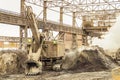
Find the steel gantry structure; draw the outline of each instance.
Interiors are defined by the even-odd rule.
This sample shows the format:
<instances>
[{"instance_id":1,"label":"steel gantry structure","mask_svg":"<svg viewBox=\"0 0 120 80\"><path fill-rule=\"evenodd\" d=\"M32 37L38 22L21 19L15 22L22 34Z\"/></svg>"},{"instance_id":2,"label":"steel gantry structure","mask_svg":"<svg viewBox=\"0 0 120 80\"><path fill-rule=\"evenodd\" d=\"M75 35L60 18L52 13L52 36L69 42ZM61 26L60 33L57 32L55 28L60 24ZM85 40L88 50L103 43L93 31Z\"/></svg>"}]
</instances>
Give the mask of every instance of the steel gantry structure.
<instances>
[{"instance_id":1,"label":"steel gantry structure","mask_svg":"<svg viewBox=\"0 0 120 80\"><path fill-rule=\"evenodd\" d=\"M63 39L64 34L65 33L69 33L73 35L73 42L75 42L71 44L76 45L77 45L76 39L76 35L82 35L82 37L83 45L87 45L87 36L96 37L98 37L102 35L101 32L106 32L110 26L111 27L115 22L116 18L119 13L120 9L120 0L21 0L21 12L20 14L8 11L2 10L0 10L0 23L10 24L15 25L19 25L20 27L20 38L21 48L23 43L24 45L27 37L27 30L28 26L27 24L25 10L26 12L26 4L33 4L40 7L43 7L43 19L37 19L39 29L42 29L48 32L50 31L48 30L58 31L59 33L59 35L63 35L60 39ZM60 17L59 17L60 22L59 23L47 20L47 9L60 13ZM63 24L63 14L67 15L72 17L72 26ZM76 26L76 19L80 19L82 22L82 24L78 26ZM60 10L53 9L57 7Z\"/></svg>"}]
</instances>

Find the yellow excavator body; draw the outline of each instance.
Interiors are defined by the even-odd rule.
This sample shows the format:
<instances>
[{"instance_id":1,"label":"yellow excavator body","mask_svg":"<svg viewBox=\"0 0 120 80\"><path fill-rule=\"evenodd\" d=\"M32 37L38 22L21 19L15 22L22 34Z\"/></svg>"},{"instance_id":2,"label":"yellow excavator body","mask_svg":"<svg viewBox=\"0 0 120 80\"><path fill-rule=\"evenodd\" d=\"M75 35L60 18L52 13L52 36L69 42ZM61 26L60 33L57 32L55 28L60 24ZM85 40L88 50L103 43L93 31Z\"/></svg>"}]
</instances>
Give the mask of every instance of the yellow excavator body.
<instances>
[{"instance_id":1,"label":"yellow excavator body","mask_svg":"<svg viewBox=\"0 0 120 80\"><path fill-rule=\"evenodd\" d=\"M111 73L112 73L112 76L113 80L120 80L120 67L113 69Z\"/></svg>"},{"instance_id":2,"label":"yellow excavator body","mask_svg":"<svg viewBox=\"0 0 120 80\"><path fill-rule=\"evenodd\" d=\"M65 43L54 40L47 40L46 37L46 35L47 37L46 32L39 32L39 31L36 19L35 20L35 16L31 7L29 6L27 6L26 17L28 24L28 25L32 32L32 39L28 39L27 52L28 50L28 59L25 64L26 64L25 69L25 74L28 75L34 75L42 73L42 68L48 66L50 66L52 69L54 65L59 63L64 55L64 44ZM55 68L56 70L56 65ZM58 68L60 67L59 65Z\"/></svg>"}]
</instances>

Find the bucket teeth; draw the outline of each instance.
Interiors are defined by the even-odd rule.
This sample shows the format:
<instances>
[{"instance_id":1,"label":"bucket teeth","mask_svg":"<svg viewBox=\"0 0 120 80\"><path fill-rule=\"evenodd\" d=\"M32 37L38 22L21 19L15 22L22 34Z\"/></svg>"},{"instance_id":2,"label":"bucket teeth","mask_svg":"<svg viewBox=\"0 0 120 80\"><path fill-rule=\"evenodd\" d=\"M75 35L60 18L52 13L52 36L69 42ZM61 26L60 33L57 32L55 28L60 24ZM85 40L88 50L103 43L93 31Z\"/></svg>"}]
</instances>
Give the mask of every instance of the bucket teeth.
<instances>
[{"instance_id":1,"label":"bucket teeth","mask_svg":"<svg viewBox=\"0 0 120 80\"><path fill-rule=\"evenodd\" d=\"M38 61L33 60L30 60L26 61L25 65L26 63L25 69L25 71L26 75L32 76L37 75L39 75L41 72L42 74L42 63Z\"/></svg>"},{"instance_id":2,"label":"bucket teeth","mask_svg":"<svg viewBox=\"0 0 120 80\"><path fill-rule=\"evenodd\" d=\"M34 76L39 74L39 72L35 73L26 73L27 76Z\"/></svg>"}]
</instances>

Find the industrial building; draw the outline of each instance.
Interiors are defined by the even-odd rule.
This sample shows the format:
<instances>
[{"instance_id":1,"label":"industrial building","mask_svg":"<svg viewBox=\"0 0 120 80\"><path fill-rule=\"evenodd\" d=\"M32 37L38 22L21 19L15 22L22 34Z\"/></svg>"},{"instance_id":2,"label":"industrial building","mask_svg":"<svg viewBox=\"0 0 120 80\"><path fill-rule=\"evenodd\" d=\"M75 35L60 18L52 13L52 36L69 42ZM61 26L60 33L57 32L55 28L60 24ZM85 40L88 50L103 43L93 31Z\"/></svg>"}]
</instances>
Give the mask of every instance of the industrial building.
<instances>
[{"instance_id":1,"label":"industrial building","mask_svg":"<svg viewBox=\"0 0 120 80\"><path fill-rule=\"evenodd\" d=\"M81 62L79 66L76 67L81 69L83 68L82 66L89 70L86 66L87 65L92 65L90 64L97 65L97 64L100 66L95 66L89 69L95 70L95 73L88 73L88 74L92 74L96 76L94 76L95 78L91 77L93 75L90 75L91 78L92 79L83 78L79 77L82 75L79 75L76 77L72 76L72 78L67 80L112 80L112 78L116 80L120 80L120 75L116 76L114 73L115 69L120 70L120 68L115 68L115 67L120 65L118 61L118 57L116 62L116 56L114 59L113 57L113 53L118 55L120 55L118 50L116 54L116 52L111 52L112 54L108 55L109 53L103 50L99 47L95 45L92 45L93 39L96 38L101 39L103 35L107 35L105 34L110 31L110 30L116 22L120 12L120 0L18 0L20 4L20 13L17 13L12 11L0 9L0 23L4 24L8 24L12 25L19 26L19 37L11 36L1 36L0 34L0 50L2 50L0 53L0 66L4 63L6 67L7 61L6 64L3 59L2 61L3 56L1 56L2 55L6 53L11 53L9 54L15 53L16 58L14 56L13 63L18 55L21 53L26 57L24 71L25 75L33 76L31 80L39 80L39 77L36 75L42 75L40 74L44 71L49 74L50 73L51 74L48 69L48 71L46 71L48 68L53 70L54 71L68 70L73 68L77 62ZM57 77L56 79L54 78L47 78L43 77L43 79L48 80L64 80L68 79L60 75L57 76L61 76L61 79ZM100 75L95 75L97 73L96 67L98 67L98 70L103 71L107 69L111 69L110 72L104 72L106 73L99 72ZM1 71L0 75L5 72L8 68L4 69L5 67L0 67L0 68L3 72ZM11 71L15 66L14 64L10 62L12 67L10 67ZM18 58L21 59L17 61L20 66L22 64L20 63L19 63L22 58ZM3 50L6 49L10 49L10 51L8 50L8 52ZM22 74L22 76L21 80L25 80ZM38 77L38 79L34 78L33 75ZM5 80L5 79L1 77L0 80ZM101 74L105 75L100 78ZM69 61L74 62L69 64ZM58 21L55 20L54 22L55 16L57 20ZM67 24L64 22L67 22L71 24ZM29 32L30 30L31 35L30 37ZM12 49L16 50L17 51L12 51ZM49 20L51 16L52 20ZM88 75L86 74L83 76L87 76ZM69 18L67 20L67 17L71 17ZM66 75L69 74L65 72ZM100 62L95 62L95 61L99 61ZM53 74L58 74L59 73L55 73ZM50 11L52 12L54 13L50 13ZM58 14L57 16L54 14ZM78 58L77 56L79 56L79 60ZM9 62L11 59L11 56L10 58ZM45 76L44 73L43 76ZM119 46L119 41L118 44ZM70 53L68 54L65 53ZM66 63L67 60L67 65ZM19 73L19 68L18 71ZM50 75L48 76L51 77Z\"/></svg>"}]
</instances>

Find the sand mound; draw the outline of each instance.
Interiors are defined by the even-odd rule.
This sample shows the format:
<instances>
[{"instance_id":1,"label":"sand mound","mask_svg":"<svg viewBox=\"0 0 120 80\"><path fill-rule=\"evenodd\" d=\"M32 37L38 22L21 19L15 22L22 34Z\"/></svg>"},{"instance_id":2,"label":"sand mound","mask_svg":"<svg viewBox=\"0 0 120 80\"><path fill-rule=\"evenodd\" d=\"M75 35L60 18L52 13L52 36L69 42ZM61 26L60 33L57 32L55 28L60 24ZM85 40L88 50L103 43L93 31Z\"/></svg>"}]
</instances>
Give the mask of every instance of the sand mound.
<instances>
[{"instance_id":1,"label":"sand mound","mask_svg":"<svg viewBox=\"0 0 120 80\"><path fill-rule=\"evenodd\" d=\"M62 69L67 70L72 70L89 71L96 71L108 69L112 69L119 66L118 65L118 64L114 62L114 61L111 57L106 55L103 49L99 47L89 47L83 46L83 47L76 49L68 51L66 53L63 59L62 66L61 64ZM3 50L1 51L0 52L0 74L14 74L23 73L25 68L24 63L27 59L27 53L25 51L19 50Z\"/></svg>"},{"instance_id":2,"label":"sand mound","mask_svg":"<svg viewBox=\"0 0 120 80\"><path fill-rule=\"evenodd\" d=\"M63 60L62 67L62 68L66 70L73 69L77 70L78 69L86 71L95 71L99 70L112 69L118 66L109 56L105 55L105 53L103 49L99 47L93 46L95 47L88 47L84 46L80 48L79 49L71 50L65 54L65 56Z\"/></svg>"},{"instance_id":3,"label":"sand mound","mask_svg":"<svg viewBox=\"0 0 120 80\"><path fill-rule=\"evenodd\" d=\"M24 66L23 65L27 58L26 52L21 50L3 50L1 51L0 52L0 74L8 74L23 73L24 71Z\"/></svg>"}]
</instances>

